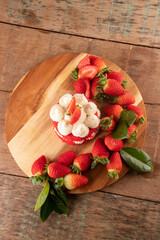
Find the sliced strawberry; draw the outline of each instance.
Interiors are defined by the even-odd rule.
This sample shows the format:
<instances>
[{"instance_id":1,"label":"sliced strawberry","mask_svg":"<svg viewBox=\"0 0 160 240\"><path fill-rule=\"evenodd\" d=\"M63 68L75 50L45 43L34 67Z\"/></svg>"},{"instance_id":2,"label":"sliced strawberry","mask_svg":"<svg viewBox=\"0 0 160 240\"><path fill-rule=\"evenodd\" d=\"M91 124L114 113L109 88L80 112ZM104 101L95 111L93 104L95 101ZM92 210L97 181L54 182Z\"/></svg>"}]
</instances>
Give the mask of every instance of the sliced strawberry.
<instances>
[{"instance_id":1,"label":"sliced strawberry","mask_svg":"<svg viewBox=\"0 0 160 240\"><path fill-rule=\"evenodd\" d=\"M97 66L100 72L101 69L106 67L106 66L105 62L101 59L95 56L91 55L90 57L89 55L90 62L91 60L91 65Z\"/></svg>"},{"instance_id":2,"label":"sliced strawberry","mask_svg":"<svg viewBox=\"0 0 160 240\"><path fill-rule=\"evenodd\" d=\"M71 171L71 169L66 166L62 164L57 162L55 162L51 163L48 167L47 172L48 170L48 175L53 178L59 178L64 176L70 173Z\"/></svg>"},{"instance_id":3,"label":"sliced strawberry","mask_svg":"<svg viewBox=\"0 0 160 240\"><path fill-rule=\"evenodd\" d=\"M113 79L107 79L105 85L103 86L103 90L106 94L115 96L119 96L124 94L125 93L125 89L123 88L119 82Z\"/></svg>"},{"instance_id":4,"label":"sliced strawberry","mask_svg":"<svg viewBox=\"0 0 160 240\"><path fill-rule=\"evenodd\" d=\"M68 106L67 110L67 114L69 114L69 115L73 113L75 109L76 105L76 101L75 97L72 97L72 98Z\"/></svg>"},{"instance_id":5,"label":"sliced strawberry","mask_svg":"<svg viewBox=\"0 0 160 240\"><path fill-rule=\"evenodd\" d=\"M84 66L92 64L90 62L90 58L87 56L85 56L78 64L78 69L82 68Z\"/></svg>"},{"instance_id":6,"label":"sliced strawberry","mask_svg":"<svg viewBox=\"0 0 160 240\"><path fill-rule=\"evenodd\" d=\"M109 116L111 117L105 117L100 120L100 127L101 127L103 131L108 132L112 132L114 129L116 125L116 123L113 118L113 115Z\"/></svg>"},{"instance_id":7,"label":"sliced strawberry","mask_svg":"<svg viewBox=\"0 0 160 240\"><path fill-rule=\"evenodd\" d=\"M74 111L71 117L70 124L72 124L76 123L79 119L81 115L81 108L77 106Z\"/></svg>"},{"instance_id":8,"label":"sliced strawberry","mask_svg":"<svg viewBox=\"0 0 160 240\"><path fill-rule=\"evenodd\" d=\"M70 150L72 151L68 151L62 154L58 157L57 162L67 166L69 166L73 163L73 159L74 160L76 156L74 151Z\"/></svg>"},{"instance_id":9,"label":"sliced strawberry","mask_svg":"<svg viewBox=\"0 0 160 240\"><path fill-rule=\"evenodd\" d=\"M88 179L84 176L79 174L71 173L68 174L68 175L64 177L64 184L67 189L72 190L76 188L78 188L82 187L88 183Z\"/></svg>"},{"instance_id":10,"label":"sliced strawberry","mask_svg":"<svg viewBox=\"0 0 160 240\"><path fill-rule=\"evenodd\" d=\"M91 65L85 65L87 66L83 66L83 67L79 69L79 76L81 77L85 77L89 79L93 79L97 74L99 70L98 67Z\"/></svg>"},{"instance_id":11,"label":"sliced strawberry","mask_svg":"<svg viewBox=\"0 0 160 240\"><path fill-rule=\"evenodd\" d=\"M99 82L98 84L99 78L100 77L96 78L92 81L91 88L92 95L95 97L98 93L100 91L97 90L97 86L101 87L100 86Z\"/></svg>"},{"instance_id":12,"label":"sliced strawberry","mask_svg":"<svg viewBox=\"0 0 160 240\"><path fill-rule=\"evenodd\" d=\"M89 79L86 79L84 80L86 85L86 90L85 94L84 94L86 98L90 99L92 95L91 92L91 87Z\"/></svg>"}]
</instances>

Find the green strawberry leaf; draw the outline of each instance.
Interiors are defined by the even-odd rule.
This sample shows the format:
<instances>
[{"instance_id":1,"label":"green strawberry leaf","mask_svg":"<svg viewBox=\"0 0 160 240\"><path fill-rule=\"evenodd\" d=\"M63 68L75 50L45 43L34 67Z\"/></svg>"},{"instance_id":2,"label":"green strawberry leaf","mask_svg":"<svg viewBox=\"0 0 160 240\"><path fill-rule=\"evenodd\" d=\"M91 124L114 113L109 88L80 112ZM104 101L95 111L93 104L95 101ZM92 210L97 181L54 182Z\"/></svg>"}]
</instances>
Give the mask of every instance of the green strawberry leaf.
<instances>
[{"instance_id":1,"label":"green strawberry leaf","mask_svg":"<svg viewBox=\"0 0 160 240\"><path fill-rule=\"evenodd\" d=\"M113 116L112 114L110 118L108 118L101 120L99 126L102 127L103 130L105 130L109 129L111 122L112 118L113 120Z\"/></svg>"},{"instance_id":2,"label":"green strawberry leaf","mask_svg":"<svg viewBox=\"0 0 160 240\"><path fill-rule=\"evenodd\" d=\"M77 174L81 174L81 172L79 168L73 164L69 166L71 167L70 168L72 171L73 172Z\"/></svg>"},{"instance_id":3,"label":"green strawberry leaf","mask_svg":"<svg viewBox=\"0 0 160 240\"><path fill-rule=\"evenodd\" d=\"M128 141L129 142L131 143L137 141L137 130L135 130L131 135L131 136Z\"/></svg>"},{"instance_id":4,"label":"green strawberry leaf","mask_svg":"<svg viewBox=\"0 0 160 240\"><path fill-rule=\"evenodd\" d=\"M67 216L67 208L63 202L63 201L60 200L57 196L53 196L49 194L46 200L42 206L40 210L40 218L42 222L45 222L49 216L53 211L57 212L59 214L66 214Z\"/></svg>"},{"instance_id":5,"label":"green strawberry leaf","mask_svg":"<svg viewBox=\"0 0 160 240\"><path fill-rule=\"evenodd\" d=\"M115 179L118 179L119 177L118 173L116 172L118 171L109 171L108 173L108 177L113 178L115 177Z\"/></svg>"},{"instance_id":6,"label":"green strawberry leaf","mask_svg":"<svg viewBox=\"0 0 160 240\"><path fill-rule=\"evenodd\" d=\"M79 67L75 68L74 72L73 70L72 73L72 79L77 80L78 78L78 68Z\"/></svg>"},{"instance_id":7,"label":"green strawberry leaf","mask_svg":"<svg viewBox=\"0 0 160 240\"><path fill-rule=\"evenodd\" d=\"M47 177L48 176L40 175L38 176L33 176L28 179L31 180L33 185L41 185L41 183L44 183L46 181Z\"/></svg>"},{"instance_id":8,"label":"green strawberry leaf","mask_svg":"<svg viewBox=\"0 0 160 240\"><path fill-rule=\"evenodd\" d=\"M108 68L110 67L106 67L102 69L101 69L99 73L98 73L96 77L98 77L105 73L110 72L111 72L113 71Z\"/></svg>"},{"instance_id":9,"label":"green strawberry leaf","mask_svg":"<svg viewBox=\"0 0 160 240\"><path fill-rule=\"evenodd\" d=\"M138 121L139 124L143 124L145 120L145 117L143 116L139 118Z\"/></svg>"},{"instance_id":10,"label":"green strawberry leaf","mask_svg":"<svg viewBox=\"0 0 160 240\"><path fill-rule=\"evenodd\" d=\"M93 161L92 161L91 165L91 169L92 169L99 163L95 160Z\"/></svg>"},{"instance_id":11,"label":"green strawberry leaf","mask_svg":"<svg viewBox=\"0 0 160 240\"><path fill-rule=\"evenodd\" d=\"M128 127L126 122L124 121L120 121L120 122L118 121L116 128L112 133L113 134L111 134L114 139L124 139L129 137L128 132Z\"/></svg>"},{"instance_id":12,"label":"green strawberry leaf","mask_svg":"<svg viewBox=\"0 0 160 240\"><path fill-rule=\"evenodd\" d=\"M46 200L49 193L50 187L50 186L49 182L47 182L43 189L38 197L36 202L34 211L35 211L41 207L44 203Z\"/></svg>"},{"instance_id":13,"label":"green strawberry leaf","mask_svg":"<svg viewBox=\"0 0 160 240\"><path fill-rule=\"evenodd\" d=\"M130 110L128 112L125 108L121 113L121 115L119 121L125 121L127 123L128 127L132 125L135 121L137 117L137 116L134 111Z\"/></svg>"},{"instance_id":14,"label":"green strawberry leaf","mask_svg":"<svg viewBox=\"0 0 160 240\"><path fill-rule=\"evenodd\" d=\"M102 158L100 158L100 163L103 165L110 164L110 162L108 158L106 157Z\"/></svg>"},{"instance_id":15,"label":"green strawberry leaf","mask_svg":"<svg viewBox=\"0 0 160 240\"><path fill-rule=\"evenodd\" d=\"M121 150L120 149L120 154L123 159L129 167L137 171L144 172L149 172L153 171L152 161L151 160L147 153L140 149L131 147L126 147Z\"/></svg>"},{"instance_id":16,"label":"green strawberry leaf","mask_svg":"<svg viewBox=\"0 0 160 240\"><path fill-rule=\"evenodd\" d=\"M99 77L99 81L96 83L99 83L101 85L96 87L98 91L99 90L104 88L102 87L106 84L107 76L104 76L103 74ZM100 87L100 89L97 88Z\"/></svg>"},{"instance_id":17,"label":"green strawberry leaf","mask_svg":"<svg viewBox=\"0 0 160 240\"><path fill-rule=\"evenodd\" d=\"M56 178L54 184L54 188L57 188L55 189L62 187L64 183L64 181L63 177L59 177L61 178Z\"/></svg>"},{"instance_id":18,"label":"green strawberry leaf","mask_svg":"<svg viewBox=\"0 0 160 240\"><path fill-rule=\"evenodd\" d=\"M125 88L126 88L126 86L128 82L128 80L126 79L124 79L121 84L122 87Z\"/></svg>"}]
</instances>

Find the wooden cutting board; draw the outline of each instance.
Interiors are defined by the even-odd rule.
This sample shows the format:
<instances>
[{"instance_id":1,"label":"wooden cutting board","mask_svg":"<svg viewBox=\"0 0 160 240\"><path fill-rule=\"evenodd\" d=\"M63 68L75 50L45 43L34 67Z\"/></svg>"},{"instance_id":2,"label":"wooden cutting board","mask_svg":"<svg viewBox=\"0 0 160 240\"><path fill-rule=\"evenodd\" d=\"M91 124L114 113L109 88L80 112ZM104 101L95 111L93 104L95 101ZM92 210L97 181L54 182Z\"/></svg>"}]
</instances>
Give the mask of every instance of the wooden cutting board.
<instances>
[{"instance_id":1,"label":"wooden cutting board","mask_svg":"<svg viewBox=\"0 0 160 240\"><path fill-rule=\"evenodd\" d=\"M83 145L74 146L63 143L54 132L51 120L49 116L49 112L51 107L56 104L61 96L67 93L74 94L74 82L71 78L71 73L76 67L80 60L88 54L86 53L74 53L70 54L65 54L56 56L41 63L33 68L22 78L13 91L6 110L5 121L5 132L8 146L12 155L19 166L27 176L31 176L31 166L36 159L42 155L45 155L49 161L56 161L57 157L62 153L69 150L74 150L77 155L84 153L91 152L94 142L97 137L103 137L107 134L103 132L98 133L95 139ZM89 183L84 187L70 191L70 193L82 193L91 192L102 188L115 182L117 180L108 178L106 168L100 164L93 170L89 170L84 174L89 178ZM127 90L136 98L136 105L142 109L146 118L146 112L142 97L138 89L132 79L118 66L108 60L103 59L108 67L112 70L122 73L128 81ZM146 127L147 121L142 125L138 125L138 142L131 144L125 143L125 146L132 146L140 148L142 147L145 137ZM125 175L128 170L127 166L123 163L123 168L120 174L120 178ZM101 110L107 103L97 103L99 109Z\"/></svg>"}]
</instances>

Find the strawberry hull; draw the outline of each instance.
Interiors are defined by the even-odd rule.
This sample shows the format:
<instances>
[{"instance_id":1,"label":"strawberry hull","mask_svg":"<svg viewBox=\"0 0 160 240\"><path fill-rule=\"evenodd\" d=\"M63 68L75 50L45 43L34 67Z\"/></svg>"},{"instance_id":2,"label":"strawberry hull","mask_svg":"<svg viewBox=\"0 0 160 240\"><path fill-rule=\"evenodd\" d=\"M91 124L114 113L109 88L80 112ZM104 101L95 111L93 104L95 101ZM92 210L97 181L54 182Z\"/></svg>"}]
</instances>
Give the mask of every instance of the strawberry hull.
<instances>
[{"instance_id":1,"label":"strawberry hull","mask_svg":"<svg viewBox=\"0 0 160 240\"><path fill-rule=\"evenodd\" d=\"M65 143L69 144L70 145L78 145L83 144L89 141L94 138L97 133L99 129L99 127L91 129L90 127L89 131L89 134L85 137L83 138L74 136L73 134L68 134L70 135L65 136L61 134L60 133L58 130L58 123L54 121L53 122L53 128L58 137Z\"/></svg>"}]
</instances>

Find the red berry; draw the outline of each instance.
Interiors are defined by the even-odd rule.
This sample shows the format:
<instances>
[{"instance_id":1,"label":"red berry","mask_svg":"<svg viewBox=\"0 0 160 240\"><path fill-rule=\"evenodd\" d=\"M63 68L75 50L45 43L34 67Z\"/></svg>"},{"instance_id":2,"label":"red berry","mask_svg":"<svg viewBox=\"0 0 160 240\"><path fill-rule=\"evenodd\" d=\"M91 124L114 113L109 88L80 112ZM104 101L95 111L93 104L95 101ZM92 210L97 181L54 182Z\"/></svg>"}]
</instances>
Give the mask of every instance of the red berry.
<instances>
[{"instance_id":1,"label":"red berry","mask_svg":"<svg viewBox=\"0 0 160 240\"><path fill-rule=\"evenodd\" d=\"M71 171L71 169L66 166L62 164L57 162L55 162L51 163L48 167L48 175L53 178L57 178L62 177L70 173Z\"/></svg>"},{"instance_id":2,"label":"red berry","mask_svg":"<svg viewBox=\"0 0 160 240\"><path fill-rule=\"evenodd\" d=\"M79 69L79 76L89 78L87 79L92 79L97 75L98 71L99 71L97 67L92 65L85 65L87 66L83 66L83 67Z\"/></svg>"},{"instance_id":3,"label":"red berry","mask_svg":"<svg viewBox=\"0 0 160 240\"><path fill-rule=\"evenodd\" d=\"M84 66L92 64L90 62L90 58L87 56L85 56L78 64L78 69L82 68Z\"/></svg>"},{"instance_id":4,"label":"red berry","mask_svg":"<svg viewBox=\"0 0 160 240\"><path fill-rule=\"evenodd\" d=\"M80 107L76 107L72 115L70 120L70 124L73 124L77 122L81 115L81 108Z\"/></svg>"},{"instance_id":5,"label":"red berry","mask_svg":"<svg viewBox=\"0 0 160 240\"><path fill-rule=\"evenodd\" d=\"M120 96L119 97L116 101L115 103L120 105L124 105L133 104L135 103L135 99L130 93L126 92L124 95Z\"/></svg>"},{"instance_id":6,"label":"red berry","mask_svg":"<svg viewBox=\"0 0 160 240\"><path fill-rule=\"evenodd\" d=\"M106 67L106 66L105 62L101 59L95 56L91 55L90 57L89 55L90 62L91 60L91 65L97 66L100 72L101 69Z\"/></svg>"},{"instance_id":7,"label":"red berry","mask_svg":"<svg viewBox=\"0 0 160 240\"><path fill-rule=\"evenodd\" d=\"M108 132L112 132L114 129L116 125L115 121L113 119L113 115L110 116L112 117L105 117L100 120L100 127L101 127L103 131Z\"/></svg>"},{"instance_id":8,"label":"red berry","mask_svg":"<svg viewBox=\"0 0 160 240\"><path fill-rule=\"evenodd\" d=\"M100 86L99 82L98 84L99 78L100 77L96 78L92 81L91 88L92 95L95 97L98 93L97 86Z\"/></svg>"},{"instance_id":9,"label":"red berry","mask_svg":"<svg viewBox=\"0 0 160 240\"><path fill-rule=\"evenodd\" d=\"M68 106L67 110L67 114L72 114L74 112L76 104L76 100L75 97L72 97L72 98Z\"/></svg>"},{"instance_id":10,"label":"red berry","mask_svg":"<svg viewBox=\"0 0 160 240\"><path fill-rule=\"evenodd\" d=\"M107 75L108 80L109 79L113 79L121 83L124 79L124 76L118 72L108 72Z\"/></svg>"},{"instance_id":11,"label":"red berry","mask_svg":"<svg viewBox=\"0 0 160 240\"><path fill-rule=\"evenodd\" d=\"M127 111L128 110L131 110L135 112L137 115L136 122L140 124L143 124L145 120L143 113L143 111L139 108L137 106L131 105L130 105L126 106Z\"/></svg>"},{"instance_id":12,"label":"red berry","mask_svg":"<svg viewBox=\"0 0 160 240\"><path fill-rule=\"evenodd\" d=\"M85 153L87 154L82 154L78 156L74 159L73 164L74 165L73 168L73 170L75 165L76 167L77 168L82 172L86 171L90 166L91 164L91 157L90 159L91 153Z\"/></svg>"},{"instance_id":13,"label":"red berry","mask_svg":"<svg viewBox=\"0 0 160 240\"><path fill-rule=\"evenodd\" d=\"M122 162L119 152L114 152L111 156L109 160L110 160L110 164L107 164L106 167L108 171L108 176L112 178L115 177L117 180L119 177L118 173L120 173L122 169Z\"/></svg>"},{"instance_id":14,"label":"red berry","mask_svg":"<svg viewBox=\"0 0 160 240\"><path fill-rule=\"evenodd\" d=\"M71 173L68 174L68 175L64 177L64 184L67 189L72 190L76 188L78 188L82 187L88 183L88 179L84 176L79 174Z\"/></svg>"},{"instance_id":15,"label":"red berry","mask_svg":"<svg viewBox=\"0 0 160 240\"><path fill-rule=\"evenodd\" d=\"M58 157L57 162L67 166L70 166L75 158L76 157L75 152L71 150L72 151L68 151L62 154Z\"/></svg>"},{"instance_id":16,"label":"red berry","mask_svg":"<svg viewBox=\"0 0 160 240\"><path fill-rule=\"evenodd\" d=\"M104 107L103 111L107 114L107 116L111 117L109 116L113 115L114 120L117 121L118 121L118 120L120 117L121 113L123 110L123 108L119 105L110 105L112 106L108 106Z\"/></svg>"},{"instance_id":17,"label":"red berry","mask_svg":"<svg viewBox=\"0 0 160 240\"><path fill-rule=\"evenodd\" d=\"M41 156L41 157L36 160L33 164L31 168L32 175L37 176L42 175L44 170L45 170L45 166L47 162L47 161L44 155Z\"/></svg>"},{"instance_id":18,"label":"red berry","mask_svg":"<svg viewBox=\"0 0 160 240\"><path fill-rule=\"evenodd\" d=\"M125 93L125 89L120 85L122 84L117 81L113 79L107 79L105 85L103 86L103 90L106 94L114 96L119 96L124 94Z\"/></svg>"},{"instance_id":19,"label":"red berry","mask_svg":"<svg viewBox=\"0 0 160 240\"><path fill-rule=\"evenodd\" d=\"M129 138L129 142L133 142L137 141L137 137L138 129L133 123L128 129L128 133L129 137L128 140Z\"/></svg>"},{"instance_id":20,"label":"red berry","mask_svg":"<svg viewBox=\"0 0 160 240\"><path fill-rule=\"evenodd\" d=\"M107 146L109 150L114 151L120 151L123 147L123 141L120 139L113 139L111 135L112 134L110 134L106 136L104 141L106 146Z\"/></svg>"},{"instance_id":21,"label":"red berry","mask_svg":"<svg viewBox=\"0 0 160 240\"><path fill-rule=\"evenodd\" d=\"M89 99L90 97L91 99L91 93L90 84L90 80L86 78L79 78L74 84L74 88L76 93L83 94Z\"/></svg>"}]
</instances>

